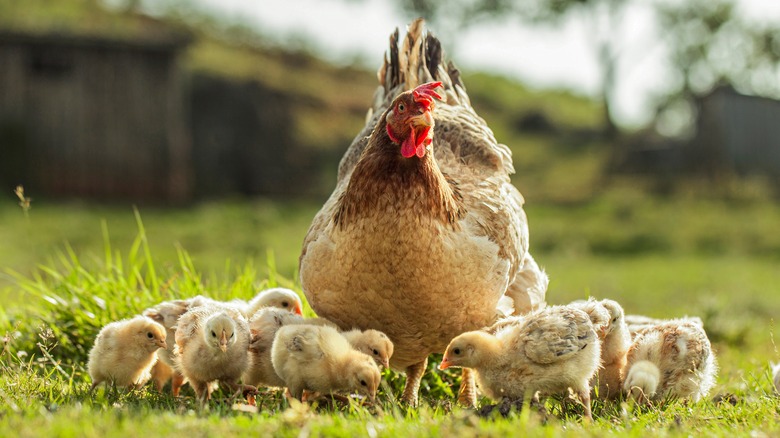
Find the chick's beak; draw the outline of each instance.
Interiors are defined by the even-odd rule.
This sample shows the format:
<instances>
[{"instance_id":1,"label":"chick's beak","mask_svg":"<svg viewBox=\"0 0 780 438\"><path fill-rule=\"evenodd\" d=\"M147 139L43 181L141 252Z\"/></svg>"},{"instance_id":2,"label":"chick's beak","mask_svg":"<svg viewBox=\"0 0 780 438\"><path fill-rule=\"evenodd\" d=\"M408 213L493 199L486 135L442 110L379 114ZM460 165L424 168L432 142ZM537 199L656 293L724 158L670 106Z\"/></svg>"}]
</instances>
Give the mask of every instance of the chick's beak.
<instances>
[{"instance_id":1,"label":"chick's beak","mask_svg":"<svg viewBox=\"0 0 780 438\"><path fill-rule=\"evenodd\" d=\"M446 356L445 355L438 367L439 370L444 370L450 367L451 365L451 363L448 357Z\"/></svg>"},{"instance_id":2,"label":"chick's beak","mask_svg":"<svg viewBox=\"0 0 780 438\"><path fill-rule=\"evenodd\" d=\"M163 349L167 349L167 344L165 340L163 339L158 339L156 343L156 345Z\"/></svg>"},{"instance_id":3,"label":"chick's beak","mask_svg":"<svg viewBox=\"0 0 780 438\"><path fill-rule=\"evenodd\" d=\"M389 359L387 358L382 358L380 362L383 367L389 369L390 365L389 363Z\"/></svg>"},{"instance_id":4,"label":"chick's beak","mask_svg":"<svg viewBox=\"0 0 780 438\"><path fill-rule=\"evenodd\" d=\"M296 304L294 309L293 310L295 314L303 316L302 315L302 309L300 305Z\"/></svg>"},{"instance_id":5,"label":"chick's beak","mask_svg":"<svg viewBox=\"0 0 780 438\"><path fill-rule=\"evenodd\" d=\"M220 337L219 346L222 351L225 352L227 351L227 346L228 342L227 335L225 330L224 331L223 329Z\"/></svg>"}]
</instances>

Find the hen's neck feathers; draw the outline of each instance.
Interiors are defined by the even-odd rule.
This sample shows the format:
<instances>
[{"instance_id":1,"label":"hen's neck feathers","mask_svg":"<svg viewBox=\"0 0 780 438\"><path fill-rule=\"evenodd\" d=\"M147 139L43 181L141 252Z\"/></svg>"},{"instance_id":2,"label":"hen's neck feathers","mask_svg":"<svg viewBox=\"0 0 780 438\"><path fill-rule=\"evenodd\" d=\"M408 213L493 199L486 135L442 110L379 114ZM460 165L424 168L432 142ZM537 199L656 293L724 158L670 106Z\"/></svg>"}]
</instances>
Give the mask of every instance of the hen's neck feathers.
<instances>
[{"instance_id":1,"label":"hen's neck feathers","mask_svg":"<svg viewBox=\"0 0 780 438\"><path fill-rule=\"evenodd\" d=\"M386 131L385 114L380 118L381 122L376 126L351 176L347 187L340 197L338 208L333 219L337 226L343 229L354 220L377 213L382 214L386 213L388 201L398 205L403 205L402 200L415 200L412 204L417 207L416 212L417 217L427 216L454 228L465 213L462 197L454 183L443 174L430 151L421 158L417 157L405 158L400 154L399 146L390 139Z\"/></svg>"}]
</instances>

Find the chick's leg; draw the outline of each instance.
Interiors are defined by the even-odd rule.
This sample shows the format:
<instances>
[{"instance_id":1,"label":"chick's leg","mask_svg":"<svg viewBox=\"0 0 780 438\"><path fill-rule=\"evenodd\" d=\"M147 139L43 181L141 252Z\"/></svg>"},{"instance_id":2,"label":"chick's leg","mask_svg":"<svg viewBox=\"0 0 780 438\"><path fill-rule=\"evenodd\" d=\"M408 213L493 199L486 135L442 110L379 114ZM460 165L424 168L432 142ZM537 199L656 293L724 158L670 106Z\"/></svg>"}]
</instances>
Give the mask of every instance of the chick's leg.
<instances>
[{"instance_id":1,"label":"chick's leg","mask_svg":"<svg viewBox=\"0 0 780 438\"><path fill-rule=\"evenodd\" d=\"M475 382L474 371L468 368L463 368L462 371L461 383L458 394L458 401L463 407L472 408L476 408L477 403Z\"/></svg>"},{"instance_id":2,"label":"chick's leg","mask_svg":"<svg viewBox=\"0 0 780 438\"><path fill-rule=\"evenodd\" d=\"M589 387L585 387L577 390L577 395L580 401L584 407L584 417L588 420L592 421L592 419L590 389Z\"/></svg>"},{"instance_id":3,"label":"chick's leg","mask_svg":"<svg viewBox=\"0 0 780 438\"><path fill-rule=\"evenodd\" d=\"M406 372L406 381L403 393L401 399L402 402L414 407L418 406L418 395L420 383L427 366L427 356L424 360L416 364L407 367Z\"/></svg>"},{"instance_id":4,"label":"chick's leg","mask_svg":"<svg viewBox=\"0 0 780 438\"><path fill-rule=\"evenodd\" d=\"M182 374L178 372L174 372L172 376L171 385L171 392L174 397L178 397L180 392L180 388L184 385L185 379Z\"/></svg>"}]
</instances>

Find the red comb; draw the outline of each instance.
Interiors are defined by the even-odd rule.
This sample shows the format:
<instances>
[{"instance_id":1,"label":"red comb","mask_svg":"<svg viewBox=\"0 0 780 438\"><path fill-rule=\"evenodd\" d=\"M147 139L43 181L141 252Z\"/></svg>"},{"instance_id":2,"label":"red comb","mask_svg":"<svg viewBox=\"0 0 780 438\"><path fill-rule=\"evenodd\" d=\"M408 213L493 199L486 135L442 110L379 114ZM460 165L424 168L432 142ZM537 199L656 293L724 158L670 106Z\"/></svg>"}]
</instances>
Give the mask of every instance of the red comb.
<instances>
[{"instance_id":1,"label":"red comb","mask_svg":"<svg viewBox=\"0 0 780 438\"><path fill-rule=\"evenodd\" d=\"M432 82L420 85L413 90L414 101L424 106L426 110L433 102L433 98L437 99L442 100L442 96L434 90L437 88L442 86L442 82Z\"/></svg>"}]
</instances>

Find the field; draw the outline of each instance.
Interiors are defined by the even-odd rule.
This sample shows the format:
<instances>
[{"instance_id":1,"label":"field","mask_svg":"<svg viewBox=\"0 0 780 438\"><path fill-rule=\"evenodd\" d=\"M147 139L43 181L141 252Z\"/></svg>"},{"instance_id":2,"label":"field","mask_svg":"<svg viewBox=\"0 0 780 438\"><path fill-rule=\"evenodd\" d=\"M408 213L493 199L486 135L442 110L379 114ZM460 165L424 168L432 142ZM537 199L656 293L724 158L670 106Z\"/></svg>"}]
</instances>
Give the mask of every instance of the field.
<instances>
[{"instance_id":1,"label":"field","mask_svg":"<svg viewBox=\"0 0 780 438\"><path fill-rule=\"evenodd\" d=\"M476 435L585 436L770 435L780 433L780 404L772 392L768 361L780 359L774 341L780 279L780 206L756 199L717 199L681 194L659 199L629 188L609 191L591 201L574 204L536 203L527 205L532 228L532 250L551 276L548 302L561 303L590 295L618 299L629 312L662 317L699 314L715 346L721 370L713 395L726 401L689 404L671 401L649 408L624 403L594 405L595 424L582 424L575 410L561 410L557 401L547 401L547 417L529 409L505 419L480 419L472 412L454 407L450 387L458 382L454 373L430 372L424 383L422 408L410 411L394 402L403 378L387 374L380 406L329 408L290 407L275 393L259 398L260 413L235 411L229 399L200 410L188 389L179 400L148 388L132 394L100 389L94 398L88 395L89 379L85 372L85 356L98 329L108 321L129 316L160 300L203 293L220 298L250 297L258 287L279 284L295 287L297 255L308 224L318 207L318 201L285 203L262 200L222 200L179 209L101 205L36 201L27 213L10 201L0 204L0 253L4 346L0 362L0 434L4 436L128 436L148 430L158 435L210 435L256 432L285 436L329 435L348 436L467 436Z\"/></svg>"}]
</instances>

